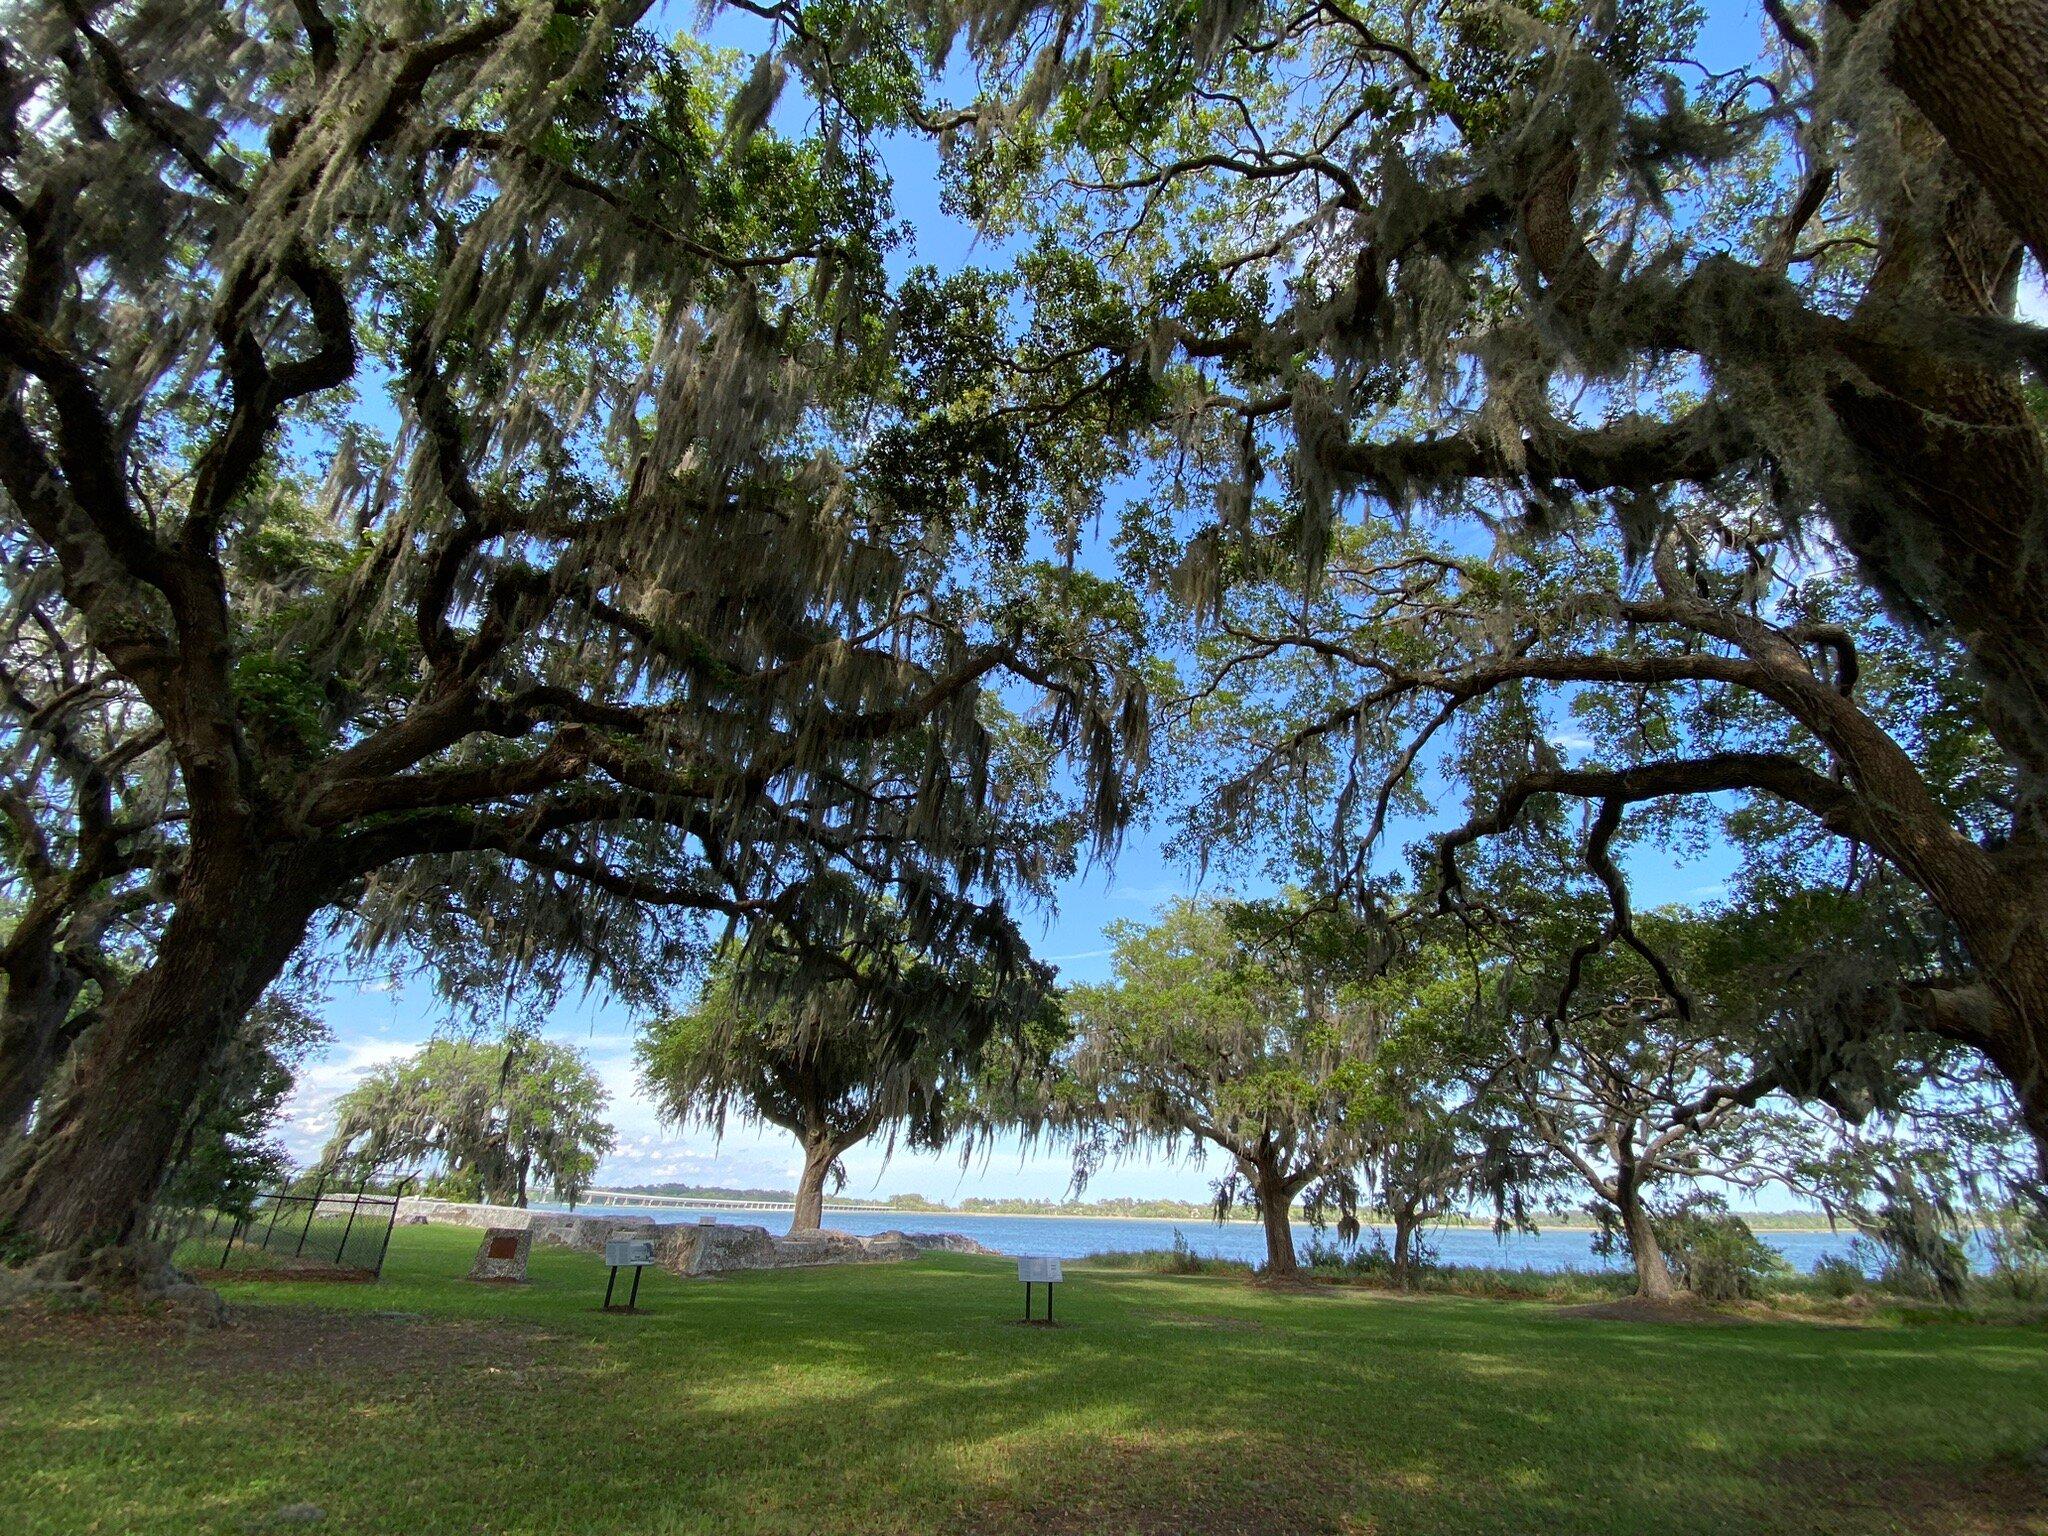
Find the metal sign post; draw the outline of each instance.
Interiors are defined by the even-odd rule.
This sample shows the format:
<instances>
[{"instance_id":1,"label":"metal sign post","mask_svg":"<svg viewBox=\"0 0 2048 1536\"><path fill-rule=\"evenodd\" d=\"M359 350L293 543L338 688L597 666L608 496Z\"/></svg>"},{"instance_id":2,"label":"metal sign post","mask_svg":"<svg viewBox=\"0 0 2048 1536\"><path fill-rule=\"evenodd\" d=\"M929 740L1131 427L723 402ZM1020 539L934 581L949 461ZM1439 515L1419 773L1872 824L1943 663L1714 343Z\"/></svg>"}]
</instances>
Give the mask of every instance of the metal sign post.
<instances>
[{"instance_id":1,"label":"metal sign post","mask_svg":"<svg viewBox=\"0 0 2048 1536\"><path fill-rule=\"evenodd\" d=\"M1046 1304L1045 1322L1049 1325L1053 1322L1053 1302L1054 1286L1062 1281L1061 1260L1048 1257L1020 1257L1018 1261L1018 1275L1025 1288L1024 1322L1032 1322L1032 1287L1040 1283L1045 1286Z\"/></svg>"},{"instance_id":2,"label":"metal sign post","mask_svg":"<svg viewBox=\"0 0 2048 1536\"><path fill-rule=\"evenodd\" d=\"M608 1240L605 1245L604 1258L610 1270L603 1310L613 1311L612 1298L619 1268L630 1266L633 1270L633 1279L628 1302L622 1310L633 1311L637 1309L637 1294L644 1266L654 1262L655 1244L652 1240Z\"/></svg>"}]
</instances>

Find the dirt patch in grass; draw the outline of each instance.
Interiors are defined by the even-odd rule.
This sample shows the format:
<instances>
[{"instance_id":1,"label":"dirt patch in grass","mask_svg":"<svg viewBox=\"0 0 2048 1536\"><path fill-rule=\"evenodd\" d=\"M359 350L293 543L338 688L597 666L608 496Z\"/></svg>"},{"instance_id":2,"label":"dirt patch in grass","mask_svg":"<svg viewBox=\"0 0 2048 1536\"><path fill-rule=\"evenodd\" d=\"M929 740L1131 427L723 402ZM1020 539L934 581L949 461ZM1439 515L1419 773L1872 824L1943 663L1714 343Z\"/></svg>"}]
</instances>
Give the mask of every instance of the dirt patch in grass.
<instances>
[{"instance_id":1,"label":"dirt patch in grass","mask_svg":"<svg viewBox=\"0 0 2048 1536\"><path fill-rule=\"evenodd\" d=\"M1786 1307L1768 1299L1712 1304L1683 1294L1663 1301L1632 1296L1609 1301L1556 1307L1555 1316L1680 1325L1737 1326L1754 1323L1794 1323L1823 1329L1861 1329L1879 1326L1879 1319L1863 1313L1829 1313L1802 1306Z\"/></svg>"},{"instance_id":2,"label":"dirt patch in grass","mask_svg":"<svg viewBox=\"0 0 2048 1536\"><path fill-rule=\"evenodd\" d=\"M306 1267L202 1269L188 1271L197 1283L212 1285L227 1282L317 1281L321 1282L366 1283L377 1281L378 1276L374 1271L362 1269L340 1269L305 1266Z\"/></svg>"},{"instance_id":3,"label":"dirt patch in grass","mask_svg":"<svg viewBox=\"0 0 2048 1536\"><path fill-rule=\"evenodd\" d=\"M42 1341L89 1346L96 1342L122 1346L184 1339L195 1331L189 1315L163 1303L147 1303L121 1298L80 1303L33 1295L0 1308L0 1339L20 1344Z\"/></svg>"},{"instance_id":4,"label":"dirt patch in grass","mask_svg":"<svg viewBox=\"0 0 2048 1536\"><path fill-rule=\"evenodd\" d=\"M12 1308L0 1315L0 1330L21 1343L56 1342L72 1349L175 1352L177 1370L235 1376L293 1370L349 1374L425 1375L480 1368L523 1368L545 1363L555 1336L529 1326L498 1320L483 1324L392 1314L347 1312L292 1305L234 1306L221 1327L195 1330L173 1309L157 1306L68 1309L32 1305Z\"/></svg>"},{"instance_id":5,"label":"dirt patch in grass","mask_svg":"<svg viewBox=\"0 0 2048 1536\"><path fill-rule=\"evenodd\" d=\"M1246 1283L1256 1290L1272 1294L1327 1297L1332 1293L1333 1287L1322 1281L1303 1276L1280 1278L1267 1278L1261 1273L1248 1278Z\"/></svg>"},{"instance_id":6,"label":"dirt patch in grass","mask_svg":"<svg viewBox=\"0 0 2048 1536\"><path fill-rule=\"evenodd\" d=\"M1325 1289L1364 1295L1377 1300L1420 1302L1438 1299L1445 1295L1460 1295L1456 1292L1429 1292L1417 1287L1402 1288L1382 1279L1336 1275L1315 1275L1312 1283Z\"/></svg>"},{"instance_id":7,"label":"dirt patch in grass","mask_svg":"<svg viewBox=\"0 0 2048 1536\"><path fill-rule=\"evenodd\" d=\"M1834 1522L1814 1529L1847 1532L1885 1531L1914 1536L2041 1536L2048 1531L2048 1466L2003 1457L1973 1471L1923 1463L1899 1464L1875 1460L1784 1460L1768 1469L1782 1492L1834 1517Z\"/></svg>"}]
</instances>

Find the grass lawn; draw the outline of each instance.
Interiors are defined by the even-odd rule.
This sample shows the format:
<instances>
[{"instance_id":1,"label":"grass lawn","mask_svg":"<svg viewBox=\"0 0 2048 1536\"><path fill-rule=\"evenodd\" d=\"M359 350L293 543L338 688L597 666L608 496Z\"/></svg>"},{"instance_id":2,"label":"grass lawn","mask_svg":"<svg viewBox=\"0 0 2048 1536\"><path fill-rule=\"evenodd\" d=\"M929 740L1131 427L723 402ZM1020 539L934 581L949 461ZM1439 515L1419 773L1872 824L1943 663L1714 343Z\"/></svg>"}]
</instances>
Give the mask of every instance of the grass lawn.
<instances>
[{"instance_id":1,"label":"grass lawn","mask_svg":"<svg viewBox=\"0 0 2048 1536\"><path fill-rule=\"evenodd\" d=\"M323 1533L1132 1532L1251 1533L2048 1532L2048 1477L2030 1457L2048 1440L2048 1330L1955 1323L1843 1328L1799 1323L1656 1324L1567 1315L1545 1305L1337 1290L1279 1294L1227 1279L1069 1269L1054 1330L1023 1329L1013 1265L932 1254L913 1264L767 1273L685 1283L650 1270L637 1317L599 1313L605 1270L594 1257L536 1249L527 1287L485 1287L462 1280L480 1234L442 1227L397 1232L384 1282L235 1284L231 1326L203 1333L144 1319L0 1313L0 1529L14 1536L303 1529Z\"/></svg>"}]
</instances>

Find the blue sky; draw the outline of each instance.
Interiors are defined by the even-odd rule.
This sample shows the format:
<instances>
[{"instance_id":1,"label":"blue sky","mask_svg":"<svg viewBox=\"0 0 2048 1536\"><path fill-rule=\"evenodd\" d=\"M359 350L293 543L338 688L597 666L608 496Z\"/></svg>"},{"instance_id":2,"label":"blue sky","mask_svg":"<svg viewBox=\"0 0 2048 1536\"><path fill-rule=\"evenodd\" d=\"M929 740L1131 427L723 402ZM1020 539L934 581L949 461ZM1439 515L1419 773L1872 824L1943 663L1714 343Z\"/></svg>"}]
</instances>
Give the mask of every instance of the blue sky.
<instances>
[{"instance_id":1,"label":"blue sky","mask_svg":"<svg viewBox=\"0 0 2048 1536\"><path fill-rule=\"evenodd\" d=\"M568 998L544 1023L545 1034L585 1051L610 1090L620 1146L599 1171L599 1185L664 1181L787 1186L798 1168L794 1141L782 1132L733 1129L723 1138L663 1128L635 1084L632 1057L635 1019L606 997ZM325 1010L335 1045L303 1070L283 1128L287 1145L302 1162L317 1154L331 1124L332 1101L374 1067L405 1057L449 1019L426 982L337 971ZM1169 862L1163 851L1166 827L1140 827L1129 835L1113 867L1088 868L1059 889L1056 909L1035 926L1035 949L1069 981L1101 980L1107 973L1106 924L1144 916L1173 896L1198 889L1195 872ZM1000 1145L965 1169L954 1154L888 1154L875 1143L846 1155L849 1195L915 1192L939 1199L981 1195L1059 1198L1068 1188L1071 1167L1063 1154L1023 1154L1013 1145ZM1000 260L1003 255L939 209L937 154L923 138L902 137L888 146L899 214L914 227L914 248L897 254L897 267L926 261L944 270ZM1641 904L1707 899L1717 893L1733 862L1725 849L1685 862L1650 850L1629 861ZM1216 1171L1196 1157L1177 1161L1140 1160L1103 1170L1090 1181L1088 1194L1204 1199ZM1720 0L1710 5L1703 55L1715 68L1752 56L1762 19L1759 5ZM761 44L761 22L727 11L712 28L712 41L752 51ZM666 5L655 13L654 26L686 24L694 6ZM1234 894L1232 886L1214 878L1198 888L1213 894ZM1569 754L1574 741L1561 733L1557 743Z\"/></svg>"}]
</instances>

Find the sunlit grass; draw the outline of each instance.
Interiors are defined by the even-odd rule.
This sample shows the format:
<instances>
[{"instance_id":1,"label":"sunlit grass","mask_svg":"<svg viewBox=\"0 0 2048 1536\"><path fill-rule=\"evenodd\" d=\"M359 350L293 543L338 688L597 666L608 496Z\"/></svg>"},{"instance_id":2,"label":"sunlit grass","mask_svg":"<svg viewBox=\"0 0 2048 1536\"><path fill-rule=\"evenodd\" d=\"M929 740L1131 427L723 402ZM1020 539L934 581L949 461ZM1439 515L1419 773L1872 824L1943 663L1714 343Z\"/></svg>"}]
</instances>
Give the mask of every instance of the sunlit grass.
<instances>
[{"instance_id":1,"label":"sunlit grass","mask_svg":"<svg viewBox=\"0 0 2048 1536\"><path fill-rule=\"evenodd\" d=\"M605 1269L590 1256L538 1249L525 1288L481 1287L463 1280L478 1233L401 1229L381 1285L247 1284L228 1288L245 1321L219 1335L0 1322L0 1527L12 1533L255 1531L286 1506L316 1506L319 1532L603 1533L1072 1531L1649 1532L2031 1531L2048 1513L2027 1457L2048 1438L2048 1332L2007 1326L1828 1327L1791 1323L1673 1326L1569 1317L1545 1305L1443 1297L1403 1299L1338 1288L1275 1293L1230 1277L1179 1277L1075 1265L1060 1292L1057 1329L1022 1328L1014 1269L998 1261L933 1255L914 1263L680 1281L650 1272L638 1317L600 1314Z\"/></svg>"}]
</instances>

